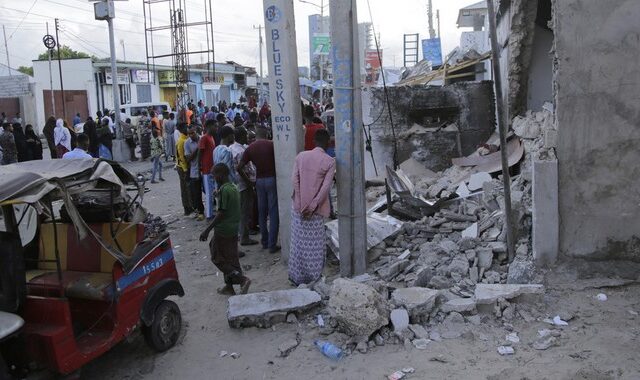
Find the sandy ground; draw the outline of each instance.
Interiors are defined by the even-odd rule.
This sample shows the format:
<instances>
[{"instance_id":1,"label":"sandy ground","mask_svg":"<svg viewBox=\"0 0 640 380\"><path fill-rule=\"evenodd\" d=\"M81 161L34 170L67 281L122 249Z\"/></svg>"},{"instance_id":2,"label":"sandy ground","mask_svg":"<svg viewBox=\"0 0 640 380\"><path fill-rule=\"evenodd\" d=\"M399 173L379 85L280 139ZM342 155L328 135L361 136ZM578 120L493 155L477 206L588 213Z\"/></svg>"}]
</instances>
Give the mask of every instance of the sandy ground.
<instances>
[{"instance_id":1,"label":"sandy ground","mask_svg":"<svg viewBox=\"0 0 640 380\"><path fill-rule=\"evenodd\" d=\"M553 316L562 311L575 315L567 327L562 328L558 346L540 352L531 347L538 330L551 327L542 321L514 321L513 327L522 341L514 345L515 355L502 357L496 352L509 332L499 320L489 316L480 326L468 326L472 333L458 339L431 342L426 350L390 344L373 348L366 354L354 353L337 363L323 357L313 345L313 340L321 336L314 323L281 324L269 329L231 329L226 322L227 298L216 293L215 289L223 284L222 276L209 260L208 245L196 239L206 224L182 216L177 175L172 169L165 172L166 182L152 186L144 201L150 211L169 220L176 219L170 226L180 278L186 292L185 297L176 300L181 309L183 318L183 332L177 346L159 355L149 349L139 333L115 347L110 352L83 368L80 376L87 379L303 379L382 379L398 369L414 367L416 372L406 377L412 379L640 379L638 326L640 307L640 285L627 285L596 289L592 286L601 286L603 277L586 280L587 274L572 269L550 276L547 293L533 308L540 316ZM241 260L253 282L251 292L288 288L286 268L278 258L259 248L245 249L247 256ZM297 336L301 339L300 345L286 358L278 357L278 345ZM241 354L238 359L218 356L222 350ZM597 293L607 293L608 299L605 303L595 299ZM136 163L131 166L134 170L147 167ZM329 274L335 273L335 268L328 268Z\"/></svg>"}]
</instances>

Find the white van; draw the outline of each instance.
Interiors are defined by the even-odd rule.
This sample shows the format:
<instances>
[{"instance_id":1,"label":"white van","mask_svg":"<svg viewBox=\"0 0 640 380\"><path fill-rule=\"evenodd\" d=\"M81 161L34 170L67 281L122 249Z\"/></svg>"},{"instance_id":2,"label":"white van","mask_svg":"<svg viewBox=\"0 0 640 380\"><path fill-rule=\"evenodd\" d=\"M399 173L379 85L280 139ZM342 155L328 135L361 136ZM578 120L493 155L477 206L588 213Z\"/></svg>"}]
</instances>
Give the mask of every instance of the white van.
<instances>
[{"instance_id":1,"label":"white van","mask_svg":"<svg viewBox=\"0 0 640 380\"><path fill-rule=\"evenodd\" d=\"M124 110L126 117L131 119L132 125L137 125L139 117L141 116L143 111L149 111L150 108L155 111L159 119L162 120L163 116L163 112L172 112L169 103L165 102L159 102L155 103L132 103L123 105L119 108Z\"/></svg>"}]
</instances>

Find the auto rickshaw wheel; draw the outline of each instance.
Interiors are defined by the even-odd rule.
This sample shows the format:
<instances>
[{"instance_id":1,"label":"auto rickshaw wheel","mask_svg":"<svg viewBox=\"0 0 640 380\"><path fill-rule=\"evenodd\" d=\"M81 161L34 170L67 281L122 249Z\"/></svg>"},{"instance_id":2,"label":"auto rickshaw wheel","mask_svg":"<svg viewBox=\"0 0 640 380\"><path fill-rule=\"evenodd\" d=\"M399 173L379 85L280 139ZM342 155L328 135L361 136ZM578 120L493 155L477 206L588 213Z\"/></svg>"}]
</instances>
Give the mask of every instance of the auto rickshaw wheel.
<instances>
[{"instance_id":1,"label":"auto rickshaw wheel","mask_svg":"<svg viewBox=\"0 0 640 380\"><path fill-rule=\"evenodd\" d=\"M181 329L181 314L178 306L174 301L164 300L155 308L153 323L149 326L143 326L142 331L148 345L153 349L159 352L165 351L174 346L178 339Z\"/></svg>"}]
</instances>

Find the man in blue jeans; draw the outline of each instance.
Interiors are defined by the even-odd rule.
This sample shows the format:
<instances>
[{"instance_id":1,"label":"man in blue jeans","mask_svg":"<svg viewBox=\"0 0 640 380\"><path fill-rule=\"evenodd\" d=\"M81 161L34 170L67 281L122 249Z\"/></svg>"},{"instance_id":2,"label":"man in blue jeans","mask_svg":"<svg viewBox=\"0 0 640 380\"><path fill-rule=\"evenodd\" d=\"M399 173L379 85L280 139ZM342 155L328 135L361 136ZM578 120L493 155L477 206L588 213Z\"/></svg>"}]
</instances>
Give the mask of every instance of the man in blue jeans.
<instances>
[{"instance_id":1,"label":"man in blue jeans","mask_svg":"<svg viewBox=\"0 0 640 380\"><path fill-rule=\"evenodd\" d=\"M243 169L248 162L252 162L256 168L256 180L255 185L257 193L258 210L259 222L261 234L261 242L264 249L269 249L269 253L276 253L281 249L277 244L279 225L279 220L276 181L275 160L273 142L268 139L268 131L264 128L257 128L256 133L256 141L249 145L245 151L237 167L237 172L249 183L251 182ZM269 222L269 226L267 226L267 218Z\"/></svg>"}]
</instances>

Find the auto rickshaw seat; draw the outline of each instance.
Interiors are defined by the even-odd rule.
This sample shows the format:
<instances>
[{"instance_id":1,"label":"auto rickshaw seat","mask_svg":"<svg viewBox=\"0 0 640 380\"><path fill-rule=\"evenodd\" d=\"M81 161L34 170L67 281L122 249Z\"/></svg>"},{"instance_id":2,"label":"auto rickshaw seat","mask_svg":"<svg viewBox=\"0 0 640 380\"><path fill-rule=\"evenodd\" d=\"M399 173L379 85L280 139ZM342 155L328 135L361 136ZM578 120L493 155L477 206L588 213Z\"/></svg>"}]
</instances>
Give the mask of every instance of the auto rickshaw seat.
<instances>
[{"instance_id":1,"label":"auto rickshaw seat","mask_svg":"<svg viewBox=\"0 0 640 380\"><path fill-rule=\"evenodd\" d=\"M39 259L48 261L38 261L38 269L26 271L26 278L29 294L43 296L52 296L60 293L61 285L65 295L71 298L108 301L112 299L114 292L113 267L116 259L110 254L94 239L90 237L80 241L73 225L62 223L56 223L58 253L62 275L62 282L58 279L57 270L57 265L54 261L56 256L55 248L54 229L52 223L41 223ZM129 223L122 223L118 229L117 240L124 254L132 253L138 241L142 239L144 232L144 225L139 225L130 227ZM103 240L110 244L114 244L109 223L88 225L92 230L101 235Z\"/></svg>"}]
</instances>

